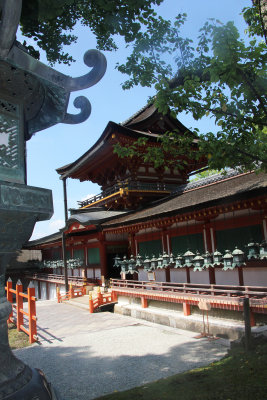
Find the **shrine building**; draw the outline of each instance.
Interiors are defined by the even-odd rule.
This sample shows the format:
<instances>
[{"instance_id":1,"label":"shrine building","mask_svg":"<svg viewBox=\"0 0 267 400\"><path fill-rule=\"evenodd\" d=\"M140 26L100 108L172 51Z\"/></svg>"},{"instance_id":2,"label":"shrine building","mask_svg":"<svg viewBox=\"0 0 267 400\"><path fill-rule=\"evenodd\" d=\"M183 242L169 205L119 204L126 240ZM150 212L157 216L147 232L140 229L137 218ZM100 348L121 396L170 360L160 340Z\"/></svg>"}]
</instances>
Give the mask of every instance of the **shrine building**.
<instances>
[{"instance_id":1,"label":"shrine building","mask_svg":"<svg viewBox=\"0 0 267 400\"><path fill-rule=\"evenodd\" d=\"M176 283L251 286L267 287L267 230L266 221L267 217L266 174L253 172L241 173L235 170L230 170L224 174L216 174L197 181L189 181L190 176L196 171L203 169L206 165L206 159L196 160L185 156L174 159L174 166L157 168L152 164L137 156L120 158L114 153L113 148L116 143L128 146L143 138L147 139L146 146L159 147L158 137L166 132L175 130L182 136L189 131L183 124L169 114L163 115L159 113L153 104L149 104L122 124L109 122L102 134L95 144L79 158L70 164L57 169L61 180L76 179L97 183L101 188L101 193L86 200L78 202L78 208L71 210L64 230L66 241L66 256L69 261L69 276L86 279L102 283L111 278L120 278L128 280ZM29 242L25 248L42 251L43 271L55 276L64 274L62 263L62 230L52 235ZM40 294L46 290L46 298L54 296L54 289L48 289L47 279L35 278ZM192 151L197 151L197 137L193 136ZM178 168L183 163L183 169ZM171 156L165 153L166 158Z\"/></svg>"}]
</instances>

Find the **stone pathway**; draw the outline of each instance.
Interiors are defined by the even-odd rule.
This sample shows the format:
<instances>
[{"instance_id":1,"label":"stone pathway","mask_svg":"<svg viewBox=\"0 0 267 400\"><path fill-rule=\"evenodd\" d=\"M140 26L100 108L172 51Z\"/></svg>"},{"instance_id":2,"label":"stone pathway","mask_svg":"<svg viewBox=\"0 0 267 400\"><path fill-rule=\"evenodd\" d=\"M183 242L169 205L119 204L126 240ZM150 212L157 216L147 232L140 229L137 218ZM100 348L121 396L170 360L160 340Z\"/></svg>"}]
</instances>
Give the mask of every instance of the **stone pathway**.
<instances>
[{"instance_id":1,"label":"stone pathway","mask_svg":"<svg viewBox=\"0 0 267 400\"><path fill-rule=\"evenodd\" d=\"M181 330L158 325L111 313L101 313L91 314L86 310L67 304L58 304L54 301L38 301L37 306L39 344L15 351L16 356L33 367L42 369L64 400L90 400L111 392L124 390L212 362L222 357L227 352L227 344L225 340L209 341L205 339L195 339L196 333Z\"/></svg>"}]
</instances>

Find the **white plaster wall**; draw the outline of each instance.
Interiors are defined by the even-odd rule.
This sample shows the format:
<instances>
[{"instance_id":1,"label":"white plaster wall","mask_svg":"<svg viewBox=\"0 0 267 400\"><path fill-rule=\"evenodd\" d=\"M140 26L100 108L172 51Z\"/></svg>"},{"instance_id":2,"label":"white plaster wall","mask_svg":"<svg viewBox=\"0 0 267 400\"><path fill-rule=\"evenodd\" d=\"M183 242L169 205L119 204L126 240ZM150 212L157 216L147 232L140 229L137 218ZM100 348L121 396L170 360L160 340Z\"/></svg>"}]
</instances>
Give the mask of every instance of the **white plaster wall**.
<instances>
[{"instance_id":1,"label":"white plaster wall","mask_svg":"<svg viewBox=\"0 0 267 400\"><path fill-rule=\"evenodd\" d=\"M184 268L180 268L178 269L171 269L170 272L170 281L176 283L185 283L187 282L186 269Z\"/></svg>"},{"instance_id":2,"label":"white plaster wall","mask_svg":"<svg viewBox=\"0 0 267 400\"><path fill-rule=\"evenodd\" d=\"M72 272L72 276L78 277L79 275L79 269L75 268L77 269L73 269Z\"/></svg>"},{"instance_id":3,"label":"white plaster wall","mask_svg":"<svg viewBox=\"0 0 267 400\"><path fill-rule=\"evenodd\" d=\"M148 281L148 274L145 270L144 272L144 269L139 269L138 272L138 280L141 281Z\"/></svg>"},{"instance_id":4,"label":"white plaster wall","mask_svg":"<svg viewBox=\"0 0 267 400\"><path fill-rule=\"evenodd\" d=\"M209 274L208 270L200 271L193 271L191 268L190 270L190 281L191 283L202 284L209 284Z\"/></svg>"},{"instance_id":5,"label":"white plaster wall","mask_svg":"<svg viewBox=\"0 0 267 400\"><path fill-rule=\"evenodd\" d=\"M93 268L87 268L87 278L93 278L94 276L94 272Z\"/></svg>"},{"instance_id":6,"label":"white plaster wall","mask_svg":"<svg viewBox=\"0 0 267 400\"><path fill-rule=\"evenodd\" d=\"M253 286L267 286L267 267L259 268L255 267L257 268L243 268L243 273L244 285Z\"/></svg>"},{"instance_id":7,"label":"white plaster wall","mask_svg":"<svg viewBox=\"0 0 267 400\"><path fill-rule=\"evenodd\" d=\"M100 268L96 268L95 271L95 278L100 279L101 279L101 269Z\"/></svg>"},{"instance_id":8,"label":"white plaster wall","mask_svg":"<svg viewBox=\"0 0 267 400\"><path fill-rule=\"evenodd\" d=\"M60 293L61 294L65 294L66 293L65 286L63 285L59 285Z\"/></svg>"},{"instance_id":9,"label":"white plaster wall","mask_svg":"<svg viewBox=\"0 0 267 400\"><path fill-rule=\"evenodd\" d=\"M160 270L162 269L159 269L155 270L155 281L158 282L165 282L166 280L166 273L164 269Z\"/></svg>"},{"instance_id":10,"label":"white plaster wall","mask_svg":"<svg viewBox=\"0 0 267 400\"><path fill-rule=\"evenodd\" d=\"M49 300L57 299L56 298L56 284L54 283L49 283Z\"/></svg>"},{"instance_id":11,"label":"white plaster wall","mask_svg":"<svg viewBox=\"0 0 267 400\"><path fill-rule=\"evenodd\" d=\"M239 280L238 271L237 269L233 270L227 270L225 271L219 268L215 268L215 281L217 285L239 285Z\"/></svg>"},{"instance_id":12,"label":"white plaster wall","mask_svg":"<svg viewBox=\"0 0 267 400\"><path fill-rule=\"evenodd\" d=\"M41 294L41 300L47 300L46 291L46 283L44 282L40 282Z\"/></svg>"}]
</instances>

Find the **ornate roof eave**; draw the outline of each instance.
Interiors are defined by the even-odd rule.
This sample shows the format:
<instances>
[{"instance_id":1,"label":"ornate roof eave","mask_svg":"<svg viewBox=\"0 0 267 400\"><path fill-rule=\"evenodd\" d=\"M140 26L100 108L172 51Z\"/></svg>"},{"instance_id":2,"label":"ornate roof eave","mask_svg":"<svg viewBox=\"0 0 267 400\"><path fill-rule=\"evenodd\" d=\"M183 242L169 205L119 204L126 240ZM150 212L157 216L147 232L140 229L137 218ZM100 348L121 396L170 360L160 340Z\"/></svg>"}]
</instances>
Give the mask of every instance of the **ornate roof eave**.
<instances>
[{"instance_id":1,"label":"ornate roof eave","mask_svg":"<svg viewBox=\"0 0 267 400\"><path fill-rule=\"evenodd\" d=\"M35 102L33 115L25 115L26 128L25 135L27 141L34 133L59 123L75 124L85 121L89 116L91 112L91 106L89 101L86 97L82 96L77 97L74 101L74 106L82 111L78 114L73 115L66 112L69 100L69 96L71 92L88 88L96 84L103 76L106 70L107 63L104 55L96 50L88 50L84 56L84 64L93 69L83 76L75 78L65 75L53 69L33 58L19 42L15 41L16 33L20 18L22 0L9 0L1 3L0 6L2 17L0 23L0 63L2 76L1 85L2 89L5 90L5 77L9 75L9 71L12 67L12 77L15 73L24 74L26 82L28 76L33 86L32 91L34 96L29 96L29 105ZM19 96L16 92L13 98L18 100ZM22 86L20 96L22 96L24 87ZM9 86L13 83L9 81Z\"/></svg>"},{"instance_id":2,"label":"ornate roof eave","mask_svg":"<svg viewBox=\"0 0 267 400\"><path fill-rule=\"evenodd\" d=\"M58 168L56 170L59 175L61 175L60 179L71 178L77 179L78 170L85 167L86 163L90 162L91 158L96 156L97 152L101 155L101 150L111 137L114 134L118 133L127 135L127 138L137 139L141 137L145 137L151 142L158 143L159 134L149 134L149 133L131 129L111 121L110 120L102 134L92 147L88 150L80 157L72 163L66 165ZM197 145L199 139L195 138L193 140L193 144ZM124 142L120 140L119 136L115 136L115 140L122 143Z\"/></svg>"},{"instance_id":3,"label":"ornate roof eave","mask_svg":"<svg viewBox=\"0 0 267 400\"><path fill-rule=\"evenodd\" d=\"M80 169L78 168L83 168L85 164L91 160L91 158L95 156L97 152L101 152L102 147L105 145L113 133L118 133L127 134L127 137L132 137L133 139L137 139L141 136L144 136L148 138L152 141L157 142L158 135L150 135L145 132L141 132L132 130L128 128L115 123L110 120L105 129L99 138L92 147L88 150L80 157L72 163L66 165L58 168L56 170L59 175L61 175L61 179L70 177Z\"/></svg>"}]
</instances>

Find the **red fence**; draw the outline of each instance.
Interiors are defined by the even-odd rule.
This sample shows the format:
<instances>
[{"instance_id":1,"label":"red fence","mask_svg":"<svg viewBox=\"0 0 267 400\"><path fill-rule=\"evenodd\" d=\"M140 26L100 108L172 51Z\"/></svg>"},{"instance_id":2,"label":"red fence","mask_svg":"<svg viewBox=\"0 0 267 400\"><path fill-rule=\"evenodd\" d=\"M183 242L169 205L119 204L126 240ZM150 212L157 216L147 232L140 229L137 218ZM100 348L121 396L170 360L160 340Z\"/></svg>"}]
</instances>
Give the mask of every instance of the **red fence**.
<instances>
[{"instance_id":1,"label":"red fence","mask_svg":"<svg viewBox=\"0 0 267 400\"><path fill-rule=\"evenodd\" d=\"M84 286L80 288L76 289L73 288L71 284L69 286L69 291L64 294L61 294L59 288L57 288L57 302L60 303L63 301L69 300L73 298L80 297L86 294L86 287Z\"/></svg>"},{"instance_id":2,"label":"red fence","mask_svg":"<svg viewBox=\"0 0 267 400\"><path fill-rule=\"evenodd\" d=\"M96 298L94 298L92 297L92 293L89 294L89 312L92 313L99 307L102 305L110 303L114 301L113 297L113 293L104 293L104 294L100 292L100 287L99 289Z\"/></svg>"},{"instance_id":3,"label":"red fence","mask_svg":"<svg viewBox=\"0 0 267 400\"><path fill-rule=\"evenodd\" d=\"M243 304L244 298L249 298L249 302L251 317L251 326L255 325L253 313L260 313L267 314L267 287L246 286L212 285L207 284L156 282L112 279L111 284L114 300L120 295L128 297L136 297L141 299L141 304L143 308L148 308L148 300L162 301L176 303L182 303L185 316L191 315L191 306L199 306L200 301L209 303L212 308L217 308L230 310L243 311Z\"/></svg>"},{"instance_id":4,"label":"red fence","mask_svg":"<svg viewBox=\"0 0 267 400\"><path fill-rule=\"evenodd\" d=\"M27 294L23 293L23 286L19 279L16 285L16 289L12 289L12 281L9 277L7 284L5 288L7 292L7 299L12 305L12 310L10 314L8 319L8 323L13 323L17 326L17 330L25 332L29 337L30 343L34 343L38 340L37 335L37 326L36 309L36 305L35 288L29 285L27 290ZM23 299L27 299L28 303L28 313L23 308L24 303ZM28 317L28 330L24 325L24 316ZM16 301L13 305L13 294L17 295L16 296ZM14 310L16 313L16 319L14 316Z\"/></svg>"}]
</instances>

